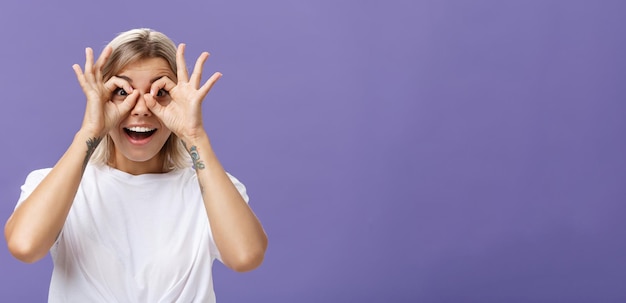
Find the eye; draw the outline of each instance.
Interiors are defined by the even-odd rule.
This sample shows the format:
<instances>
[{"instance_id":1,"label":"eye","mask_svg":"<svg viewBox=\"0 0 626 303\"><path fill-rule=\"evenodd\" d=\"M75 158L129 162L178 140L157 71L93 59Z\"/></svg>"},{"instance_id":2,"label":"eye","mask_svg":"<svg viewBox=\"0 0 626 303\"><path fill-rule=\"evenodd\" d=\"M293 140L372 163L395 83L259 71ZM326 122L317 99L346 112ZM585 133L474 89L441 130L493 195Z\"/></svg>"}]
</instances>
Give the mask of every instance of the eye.
<instances>
[{"instance_id":1,"label":"eye","mask_svg":"<svg viewBox=\"0 0 626 303\"><path fill-rule=\"evenodd\" d=\"M114 90L113 94L117 96L125 96L129 94L122 88L118 88Z\"/></svg>"},{"instance_id":2,"label":"eye","mask_svg":"<svg viewBox=\"0 0 626 303\"><path fill-rule=\"evenodd\" d=\"M167 95L168 93L169 92L163 89L159 89L159 90L156 95L158 97L162 97Z\"/></svg>"}]
</instances>

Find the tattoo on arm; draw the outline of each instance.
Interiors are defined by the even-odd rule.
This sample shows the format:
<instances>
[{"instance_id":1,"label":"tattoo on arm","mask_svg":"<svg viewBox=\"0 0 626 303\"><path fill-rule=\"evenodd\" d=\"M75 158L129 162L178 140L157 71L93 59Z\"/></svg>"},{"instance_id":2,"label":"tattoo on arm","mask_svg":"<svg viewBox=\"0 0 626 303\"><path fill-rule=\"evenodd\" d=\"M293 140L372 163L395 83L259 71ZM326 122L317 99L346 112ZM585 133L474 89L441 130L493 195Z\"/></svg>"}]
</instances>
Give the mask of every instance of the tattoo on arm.
<instances>
[{"instance_id":1,"label":"tattoo on arm","mask_svg":"<svg viewBox=\"0 0 626 303\"><path fill-rule=\"evenodd\" d=\"M206 168L203 162L200 158L200 156L195 145L193 145L189 148L187 148L187 144L183 141L182 143L185 148L185 149L189 149L189 153L191 157L192 161L193 168L196 170L202 169Z\"/></svg>"},{"instance_id":2,"label":"tattoo on arm","mask_svg":"<svg viewBox=\"0 0 626 303\"><path fill-rule=\"evenodd\" d=\"M198 152L196 146L191 146L190 150L189 151L190 154L193 162L193 167L197 170L206 168L205 167L205 166L202 160L201 160Z\"/></svg>"},{"instance_id":3,"label":"tattoo on arm","mask_svg":"<svg viewBox=\"0 0 626 303\"><path fill-rule=\"evenodd\" d=\"M93 137L95 138L90 138L86 141L87 149L85 158L83 164L82 170L84 171L88 163L91 156L100 142L101 142L102 138L97 138Z\"/></svg>"},{"instance_id":4,"label":"tattoo on arm","mask_svg":"<svg viewBox=\"0 0 626 303\"><path fill-rule=\"evenodd\" d=\"M201 160L196 146L191 146L191 148L188 148L186 143L185 142L181 140L182 145L183 145L186 150L188 149L192 160L192 166L196 171L200 169L204 169L206 167L205 166L202 160ZM204 195L204 189L203 185L199 181L199 187L202 195Z\"/></svg>"}]
</instances>

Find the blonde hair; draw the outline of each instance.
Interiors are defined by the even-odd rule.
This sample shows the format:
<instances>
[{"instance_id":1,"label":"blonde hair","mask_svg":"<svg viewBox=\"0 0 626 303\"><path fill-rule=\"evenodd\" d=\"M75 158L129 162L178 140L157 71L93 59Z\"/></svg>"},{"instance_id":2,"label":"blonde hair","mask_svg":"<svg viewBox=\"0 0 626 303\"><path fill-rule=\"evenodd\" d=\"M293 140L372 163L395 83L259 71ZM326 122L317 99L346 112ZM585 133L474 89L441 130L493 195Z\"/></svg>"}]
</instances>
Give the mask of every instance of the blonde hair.
<instances>
[{"instance_id":1,"label":"blonde hair","mask_svg":"<svg viewBox=\"0 0 626 303\"><path fill-rule=\"evenodd\" d=\"M167 61L174 75L176 75L177 68L176 63L176 46L172 40L162 33L146 28L134 29L119 34L107 45L112 47L112 52L109 58L103 67L102 72L104 81L108 80L129 64L143 59L154 58L162 58ZM163 171L168 171L178 168L190 167L191 163L191 159L183 145L181 139L172 133L161 149L160 154L164 160L163 163ZM103 164L112 165L111 158L115 151L113 141L108 133L100 143L94 152L90 160L91 162ZM174 82L178 79L172 79Z\"/></svg>"}]
</instances>

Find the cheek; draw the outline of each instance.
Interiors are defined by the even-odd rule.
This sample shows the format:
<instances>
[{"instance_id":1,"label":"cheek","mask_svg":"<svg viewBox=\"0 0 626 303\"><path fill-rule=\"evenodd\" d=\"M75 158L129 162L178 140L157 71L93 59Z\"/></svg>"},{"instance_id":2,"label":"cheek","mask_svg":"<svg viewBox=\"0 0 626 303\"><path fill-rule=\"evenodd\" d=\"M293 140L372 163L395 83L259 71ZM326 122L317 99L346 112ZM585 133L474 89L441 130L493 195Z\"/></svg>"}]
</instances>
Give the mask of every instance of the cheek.
<instances>
[{"instance_id":1,"label":"cheek","mask_svg":"<svg viewBox=\"0 0 626 303\"><path fill-rule=\"evenodd\" d=\"M108 135L109 135L114 142L119 140L120 136L120 134L114 129L110 131Z\"/></svg>"},{"instance_id":2,"label":"cheek","mask_svg":"<svg viewBox=\"0 0 626 303\"><path fill-rule=\"evenodd\" d=\"M171 136L172 132L166 129L163 129L163 132L160 134L162 142L165 144Z\"/></svg>"},{"instance_id":3,"label":"cheek","mask_svg":"<svg viewBox=\"0 0 626 303\"><path fill-rule=\"evenodd\" d=\"M158 119L159 125L160 123L159 132L159 136L169 137L172 133L165 125L160 119Z\"/></svg>"}]
</instances>

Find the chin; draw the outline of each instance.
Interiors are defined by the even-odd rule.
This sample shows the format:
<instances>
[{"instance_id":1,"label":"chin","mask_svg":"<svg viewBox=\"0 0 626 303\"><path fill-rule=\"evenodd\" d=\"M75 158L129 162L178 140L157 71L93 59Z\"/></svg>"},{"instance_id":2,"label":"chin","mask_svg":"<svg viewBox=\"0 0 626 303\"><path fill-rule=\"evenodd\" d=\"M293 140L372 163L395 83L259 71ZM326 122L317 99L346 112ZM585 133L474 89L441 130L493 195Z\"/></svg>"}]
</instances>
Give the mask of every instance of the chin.
<instances>
[{"instance_id":1,"label":"chin","mask_svg":"<svg viewBox=\"0 0 626 303\"><path fill-rule=\"evenodd\" d=\"M157 153L153 155L125 155L125 158L133 162L144 163L146 163L154 161L160 161L159 156L160 153Z\"/></svg>"}]
</instances>

